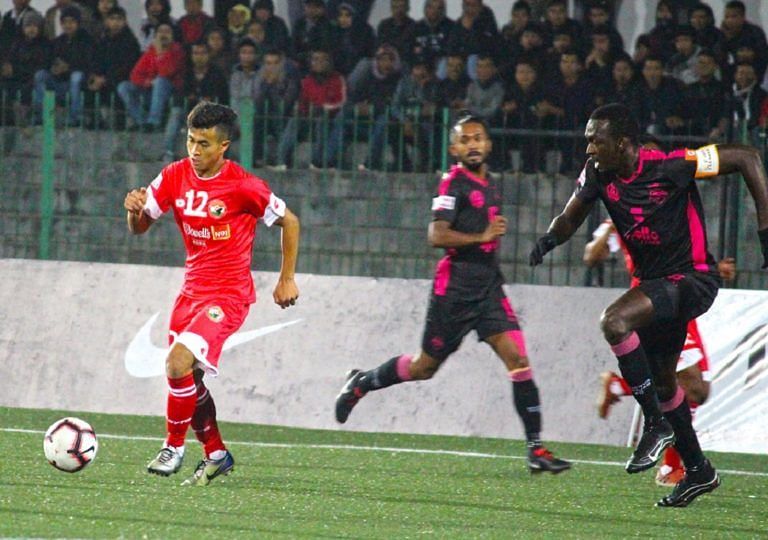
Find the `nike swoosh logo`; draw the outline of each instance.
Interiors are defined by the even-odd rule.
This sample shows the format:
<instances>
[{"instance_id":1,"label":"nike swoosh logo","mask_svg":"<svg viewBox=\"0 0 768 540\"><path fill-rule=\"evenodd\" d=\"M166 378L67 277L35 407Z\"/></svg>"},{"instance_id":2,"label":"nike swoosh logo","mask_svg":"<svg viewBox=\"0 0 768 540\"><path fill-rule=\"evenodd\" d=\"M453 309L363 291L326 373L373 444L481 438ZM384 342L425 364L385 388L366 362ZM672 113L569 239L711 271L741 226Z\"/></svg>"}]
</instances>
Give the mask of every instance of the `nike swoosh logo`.
<instances>
[{"instance_id":1,"label":"nike swoosh logo","mask_svg":"<svg viewBox=\"0 0 768 540\"><path fill-rule=\"evenodd\" d=\"M169 349L155 346L151 339L151 329L160 314L159 312L151 316L132 339L127 348L124 357L125 370L133 377L142 378L161 376L165 374L165 361ZM302 318L286 322L268 326L252 330L235 333L226 340L222 348L223 352L268 334L273 333L302 321Z\"/></svg>"}]
</instances>

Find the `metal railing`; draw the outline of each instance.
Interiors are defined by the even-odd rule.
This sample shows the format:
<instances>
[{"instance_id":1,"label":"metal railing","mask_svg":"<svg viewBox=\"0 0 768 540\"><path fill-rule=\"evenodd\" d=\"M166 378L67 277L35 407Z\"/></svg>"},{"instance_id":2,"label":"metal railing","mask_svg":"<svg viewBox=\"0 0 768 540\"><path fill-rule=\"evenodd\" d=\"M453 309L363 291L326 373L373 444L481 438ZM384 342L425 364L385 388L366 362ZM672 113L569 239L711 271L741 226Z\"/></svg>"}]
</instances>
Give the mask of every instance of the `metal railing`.
<instances>
[{"instance_id":1,"label":"metal railing","mask_svg":"<svg viewBox=\"0 0 768 540\"><path fill-rule=\"evenodd\" d=\"M405 131L398 112L386 109L376 116L351 106L334 115L324 111L285 115L283 108L240 103L240 131L235 156L262 176L297 210L305 224L300 269L305 272L429 278L438 253L426 246L425 232L429 219L429 202L437 182L435 171L448 167L448 129L452 120L450 111L407 111L411 118L428 118L418 131ZM57 105L52 93L46 93L38 126L23 119L24 108L0 99L0 162L5 172L1 182L4 196L0 206L0 256L166 264L183 264L183 247L170 221L158 223L158 231L139 241L126 235L122 199L127 189L148 183L158 171L169 139L177 156L183 153L184 130L179 128L188 104L170 103L168 116L176 115L175 133L144 133L125 130L124 114L114 101L84 108L82 122L67 126L66 103ZM555 174L561 169L563 142L571 143L576 153L584 135L575 130L526 129L501 125L490 130L502 159L499 177L511 230L502 244L502 264L508 279L513 282L576 285L600 283L606 286L624 286L627 282L622 260L588 271L581 263L583 247L604 213L596 209L588 224L568 245L559 247L541 268L533 272L527 265L527 252L565 202L573 187L573 177ZM740 273L734 287L763 288L768 282L759 267L753 203L738 177L721 181L701 184L712 250L716 255L737 257ZM278 264L278 244L265 235L256 249L263 268ZM734 131L735 140L754 141L768 155L765 131L748 133L744 127ZM294 168L279 173L260 166L281 164L275 161L284 138L283 154ZM539 159L550 171L522 174L525 158ZM315 144L319 149L314 171L307 173ZM536 156L535 146L554 154L555 158ZM681 141L679 136L661 138L671 146ZM378 159L371 152L371 140L377 141ZM294 120L295 127L286 135L286 127ZM688 144L704 142L688 136Z\"/></svg>"}]
</instances>

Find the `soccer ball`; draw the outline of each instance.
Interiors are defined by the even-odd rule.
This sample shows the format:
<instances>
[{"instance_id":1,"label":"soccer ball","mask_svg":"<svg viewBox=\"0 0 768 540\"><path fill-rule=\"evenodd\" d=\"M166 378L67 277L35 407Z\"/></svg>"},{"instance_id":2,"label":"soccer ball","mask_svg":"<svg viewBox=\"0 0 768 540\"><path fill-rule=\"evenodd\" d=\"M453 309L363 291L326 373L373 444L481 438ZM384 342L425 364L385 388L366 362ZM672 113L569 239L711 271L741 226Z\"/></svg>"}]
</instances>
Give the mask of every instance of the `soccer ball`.
<instances>
[{"instance_id":1,"label":"soccer ball","mask_svg":"<svg viewBox=\"0 0 768 540\"><path fill-rule=\"evenodd\" d=\"M72 417L67 417L57 421L50 426L44 435L44 449L45 457L52 466L62 471L73 473L81 470L87 465L94 460L98 449L98 442L93 428L86 422L80 419Z\"/></svg>"}]
</instances>

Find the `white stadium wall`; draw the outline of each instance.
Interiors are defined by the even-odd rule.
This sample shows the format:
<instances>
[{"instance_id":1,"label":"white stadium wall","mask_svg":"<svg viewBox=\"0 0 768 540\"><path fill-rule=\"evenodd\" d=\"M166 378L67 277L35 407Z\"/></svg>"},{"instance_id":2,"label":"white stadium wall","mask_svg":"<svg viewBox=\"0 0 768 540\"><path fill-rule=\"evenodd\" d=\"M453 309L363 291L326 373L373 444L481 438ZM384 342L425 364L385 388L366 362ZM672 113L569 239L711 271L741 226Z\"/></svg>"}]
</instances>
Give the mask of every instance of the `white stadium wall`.
<instances>
[{"instance_id":1,"label":"white stadium wall","mask_svg":"<svg viewBox=\"0 0 768 540\"><path fill-rule=\"evenodd\" d=\"M166 388L162 364L168 314L184 274L180 268L0 259L0 406L80 410L96 412L163 415ZM348 368L372 367L397 354L417 351L430 286L429 281L298 275L301 297L296 307L282 311L270 301L276 273L254 273L260 296L244 325L222 357L220 377L210 383L222 420L341 430L333 419L333 403ZM594 404L600 372L616 364L598 331L598 320L601 309L621 292L616 290L513 285L507 289L523 325L544 408L544 435L547 439L624 445L632 413L631 399L615 407L608 421L598 420ZM489 348L470 336L432 381L404 384L367 396L342 428L352 430L522 438L521 423L514 413L506 372ZM768 371L764 357L767 315L764 293L730 291L736 293L710 323L701 325L710 335L720 327L726 332L712 347L712 355L729 359L719 373L727 398L714 400L698 410L701 421L712 417L703 440L717 449L729 448L730 430L755 442L741 451L760 451L760 440L768 440ZM741 308L747 305L747 319L739 323ZM735 423L717 421L735 413Z\"/></svg>"}]
</instances>

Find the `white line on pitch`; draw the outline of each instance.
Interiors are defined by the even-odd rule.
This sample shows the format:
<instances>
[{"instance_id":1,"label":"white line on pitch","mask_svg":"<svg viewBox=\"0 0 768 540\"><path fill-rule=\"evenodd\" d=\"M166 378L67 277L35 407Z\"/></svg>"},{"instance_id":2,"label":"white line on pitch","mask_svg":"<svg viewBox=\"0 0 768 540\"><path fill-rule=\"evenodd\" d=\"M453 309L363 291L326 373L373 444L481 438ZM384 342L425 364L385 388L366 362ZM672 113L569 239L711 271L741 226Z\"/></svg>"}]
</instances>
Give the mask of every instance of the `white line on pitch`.
<instances>
[{"instance_id":1,"label":"white line on pitch","mask_svg":"<svg viewBox=\"0 0 768 540\"><path fill-rule=\"evenodd\" d=\"M227 445L237 445L268 448L303 448L333 450L363 451L443 455L449 456L494 459L523 460L525 456L518 456L497 454L436 449L427 449L392 447L324 444L278 443L246 441L228 441ZM118 435L112 434L98 434L98 438L137 441L144 441L163 442L164 438L158 437ZM625 466L622 462L570 459L571 463L604 466ZM718 469L722 473L734 475L762 477L768 477L768 473L764 472ZM0 428L0 432L35 434L42 435L45 431L14 428Z\"/></svg>"}]
</instances>

